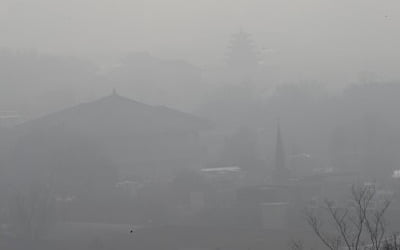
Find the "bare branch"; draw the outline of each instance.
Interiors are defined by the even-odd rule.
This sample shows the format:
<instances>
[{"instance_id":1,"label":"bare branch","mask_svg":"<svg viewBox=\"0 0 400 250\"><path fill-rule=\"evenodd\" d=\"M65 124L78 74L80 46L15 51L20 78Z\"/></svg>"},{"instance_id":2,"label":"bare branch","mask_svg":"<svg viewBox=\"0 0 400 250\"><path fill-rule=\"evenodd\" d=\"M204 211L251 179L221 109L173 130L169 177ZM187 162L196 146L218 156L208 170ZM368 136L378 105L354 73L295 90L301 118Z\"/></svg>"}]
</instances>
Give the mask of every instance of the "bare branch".
<instances>
[{"instance_id":1,"label":"bare branch","mask_svg":"<svg viewBox=\"0 0 400 250\"><path fill-rule=\"evenodd\" d=\"M330 249L341 249L345 247L350 250L356 250L367 249L364 243L364 239L369 239L369 244L368 249L382 250L384 244L386 247L388 240L385 236L386 234L386 225L384 216L390 204L390 199L380 203L380 207L373 207L376 201L376 189L374 185L364 185L358 186L352 185L351 192L352 204L348 207L338 207L333 201L325 200L325 209L321 211L327 212L329 218L332 219L336 232L327 233L322 230L322 219L310 210L307 214L307 221L316 235L323 244Z\"/></svg>"}]
</instances>

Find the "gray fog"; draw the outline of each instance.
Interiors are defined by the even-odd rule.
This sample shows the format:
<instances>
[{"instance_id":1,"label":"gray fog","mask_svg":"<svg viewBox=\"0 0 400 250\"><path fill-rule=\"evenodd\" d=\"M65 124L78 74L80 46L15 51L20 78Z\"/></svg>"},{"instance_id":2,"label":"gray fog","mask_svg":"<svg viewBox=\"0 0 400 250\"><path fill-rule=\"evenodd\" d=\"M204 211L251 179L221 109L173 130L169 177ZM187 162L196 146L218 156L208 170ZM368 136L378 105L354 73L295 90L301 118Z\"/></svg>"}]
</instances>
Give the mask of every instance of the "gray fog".
<instances>
[{"instance_id":1,"label":"gray fog","mask_svg":"<svg viewBox=\"0 0 400 250\"><path fill-rule=\"evenodd\" d=\"M400 2L393 0L201 0L0 0L0 249L67 250L137 249L142 250L304 250L308 249L355 250L400 250L400 75L398 68L400 64Z\"/></svg>"},{"instance_id":2,"label":"gray fog","mask_svg":"<svg viewBox=\"0 0 400 250\"><path fill-rule=\"evenodd\" d=\"M311 78L322 81L332 80L353 81L358 71L375 71L384 77L392 79L398 77L395 66L398 62L399 53L396 47L399 41L398 31L400 4L395 0L378 1L374 0L311 0L223 1L146 0L129 1L125 0L106 1L86 0L77 1L47 0L2 0L0 4L1 16L0 29L2 33L1 46L17 49L23 48L34 49L46 53L81 56L105 63L127 52L138 51L146 51L160 57L186 60L199 66L206 67L221 65L221 60L228 36L242 28L253 35L255 42L260 49L265 50L267 65L283 68L285 73L295 77Z\"/></svg>"}]
</instances>

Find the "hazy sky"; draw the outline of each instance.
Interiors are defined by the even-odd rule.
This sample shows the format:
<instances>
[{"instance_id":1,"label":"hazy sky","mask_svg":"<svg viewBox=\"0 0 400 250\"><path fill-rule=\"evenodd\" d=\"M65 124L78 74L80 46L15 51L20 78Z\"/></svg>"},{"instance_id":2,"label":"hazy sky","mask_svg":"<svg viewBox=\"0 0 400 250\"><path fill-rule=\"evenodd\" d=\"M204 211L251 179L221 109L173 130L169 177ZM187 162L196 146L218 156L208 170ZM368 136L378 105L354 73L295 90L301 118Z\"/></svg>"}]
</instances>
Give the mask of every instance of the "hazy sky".
<instances>
[{"instance_id":1,"label":"hazy sky","mask_svg":"<svg viewBox=\"0 0 400 250\"><path fill-rule=\"evenodd\" d=\"M336 74L341 71L344 75L363 70L373 70L390 78L396 76L397 67L400 63L400 51L398 47L400 43L400 1L396 0L0 0L0 46L15 48L35 48L41 51L61 54L84 55L110 55L133 51L148 51L157 56L186 59L200 65L214 65L222 61L230 34L237 31L241 28L251 33L258 46L272 51L267 56L266 63L301 72L306 78L311 71L310 77L319 78L319 72L326 74Z\"/></svg>"}]
</instances>

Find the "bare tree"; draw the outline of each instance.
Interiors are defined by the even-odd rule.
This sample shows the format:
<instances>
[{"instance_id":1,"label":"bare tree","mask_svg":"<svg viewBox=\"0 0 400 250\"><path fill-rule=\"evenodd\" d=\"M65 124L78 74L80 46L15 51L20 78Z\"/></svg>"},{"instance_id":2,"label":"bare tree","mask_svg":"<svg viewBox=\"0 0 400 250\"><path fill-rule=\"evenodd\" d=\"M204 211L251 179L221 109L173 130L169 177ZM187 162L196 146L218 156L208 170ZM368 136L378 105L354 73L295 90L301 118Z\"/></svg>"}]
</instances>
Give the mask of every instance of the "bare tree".
<instances>
[{"instance_id":1,"label":"bare tree","mask_svg":"<svg viewBox=\"0 0 400 250\"><path fill-rule=\"evenodd\" d=\"M365 250L400 249L397 244L397 238L391 239L387 238L386 225L384 216L390 204L390 199L387 197L377 197L376 193L376 189L374 185L353 185L351 191L351 198L349 204L339 206L334 202L329 200L325 200L324 205L322 209L308 209L306 212L306 218L314 233L318 238L328 249L335 250L343 249L350 250ZM296 245L294 249L302 249L302 246ZM329 220L328 225L325 220Z\"/></svg>"},{"instance_id":2,"label":"bare tree","mask_svg":"<svg viewBox=\"0 0 400 250\"><path fill-rule=\"evenodd\" d=\"M383 244L382 249L385 250L399 250L400 248L399 236L398 234L394 234L391 236L386 238Z\"/></svg>"},{"instance_id":3,"label":"bare tree","mask_svg":"<svg viewBox=\"0 0 400 250\"><path fill-rule=\"evenodd\" d=\"M303 250L304 248L303 242L299 240L292 240L290 244L290 249L293 250Z\"/></svg>"}]
</instances>

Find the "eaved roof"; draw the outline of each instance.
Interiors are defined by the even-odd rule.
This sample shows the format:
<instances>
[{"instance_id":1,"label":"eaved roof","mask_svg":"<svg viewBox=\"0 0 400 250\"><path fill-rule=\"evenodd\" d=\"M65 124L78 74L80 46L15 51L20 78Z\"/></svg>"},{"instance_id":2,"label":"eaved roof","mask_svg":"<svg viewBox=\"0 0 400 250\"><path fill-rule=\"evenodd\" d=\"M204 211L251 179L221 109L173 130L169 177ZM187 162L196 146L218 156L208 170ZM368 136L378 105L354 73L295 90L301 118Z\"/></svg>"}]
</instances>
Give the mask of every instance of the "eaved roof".
<instances>
[{"instance_id":1,"label":"eaved roof","mask_svg":"<svg viewBox=\"0 0 400 250\"><path fill-rule=\"evenodd\" d=\"M210 128L211 124L207 121L190 114L182 112L162 106L153 106L138 102L119 95L114 92L110 95L91 102L83 103L78 105L19 125L17 129L27 130L34 129L45 129L60 126L69 128L87 134L105 135L106 136L110 134L123 136L135 134L143 135L148 134L168 133L191 132L200 131Z\"/></svg>"}]
</instances>

